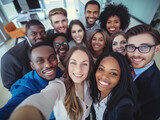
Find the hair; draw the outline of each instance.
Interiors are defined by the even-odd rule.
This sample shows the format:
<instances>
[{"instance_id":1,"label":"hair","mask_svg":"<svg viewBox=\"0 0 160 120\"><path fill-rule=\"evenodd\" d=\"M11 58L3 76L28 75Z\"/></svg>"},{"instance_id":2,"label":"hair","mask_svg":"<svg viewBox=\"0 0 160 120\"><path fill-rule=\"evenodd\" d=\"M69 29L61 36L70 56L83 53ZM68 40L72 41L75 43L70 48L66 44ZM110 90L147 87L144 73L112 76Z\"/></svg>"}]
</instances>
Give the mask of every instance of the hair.
<instances>
[{"instance_id":1,"label":"hair","mask_svg":"<svg viewBox=\"0 0 160 120\"><path fill-rule=\"evenodd\" d=\"M108 44L109 51L113 52L112 45L115 38L119 35L122 35L125 39L126 37L126 35L124 31L120 30L116 31L110 36L107 46Z\"/></svg>"},{"instance_id":2,"label":"hair","mask_svg":"<svg viewBox=\"0 0 160 120\"><path fill-rule=\"evenodd\" d=\"M67 54L64 60L65 68L64 75L62 76L66 79L64 81L66 88L66 95L64 99L64 105L71 120L78 120L83 113L83 109L81 105L80 101L78 97L76 97L75 91L75 87L73 82L68 73L68 67L70 59L74 52L78 50L82 51L86 53L89 59L89 70L88 75L86 79L89 83L90 79L90 76L93 69L92 66L93 68L93 61L92 56L91 56L89 51L85 47L81 46L75 46L71 48Z\"/></svg>"},{"instance_id":3,"label":"hair","mask_svg":"<svg viewBox=\"0 0 160 120\"><path fill-rule=\"evenodd\" d=\"M49 38L47 39L49 43L53 45L53 43L54 39L60 36L61 36L65 38L66 38L66 39L68 42L66 34L62 33L56 33L53 35L54 34L49 34L47 37Z\"/></svg>"},{"instance_id":4,"label":"hair","mask_svg":"<svg viewBox=\"0 0 160 120\"><path fill-rule=\"evenodd\" d=\"M67 17L67 13L65 9L61 8L55 8L49 11L49 20L52 21L51 17L52 19L52 15L53 16L57 14L61 14Z\"/></svg>"},{"instance_id":5,"label":"hair","mask_svg":"<svg viewBox=\"0 0 160 120\"><path fill-rule=\"evenodd\" d=\"M100 55L100 56L97 60L93 70L93 74L90 79L91 79L90 83L91 87L91 97L93 98L93 102L95 102L99 101L99 97L100 92L97 87L96 77L95 74L98 68L101 61L106 57L112 57L116 59L116 60L119 64L121 72L121 74L119 82L112 90L110 96L109 94L109 98L107 102L107 109L110 111L115 107L120 100L120 99L124 97L128 97L128 98L132 99L135 106L137 105L137 90L132 78L131 71L129 64L126 59L122 54L115 52L108 52Z\"/></svg>"},{"instance_id":6,"label":"hair","mask_svg":"<svg viewBox=\"0 0 160 120\"><path fill-rule=\"evenodd\" d=\"M85 11L87 7L89 4L97 5L100 11L100 5L97 1L93 0L91 0L89 1L85 4Z\"/></svg>"},{"instance_id":7,"label":"hair","mask_svg":"<svg viewBox=\"0 0 160 120\"><path fill-rule=\"evenodd\" d=\"M105 44L106 42L106 48L105 46L103 50L104 52L108 51L108 44L107 46L109 37L107 33L105 33L107 32L101 29L97 29L90 35L89 40L89 42L88 47L91 53L92 53L93 55L94 51L92 47L92 40L95 34L97 33L101 33L104 38Z\"/></svg>"},{"instance_id":8,"label":"hair","mask_svg":"<svg viewBox=\"0 0 160 120\"><path fill-rule=\"evenodd\" d=\"M104 11L102 11L99 17L99 20L101 28L105 30L110 34L107 30L106 28L106 24L109 17L117 15L115 16L118 16L120 19L120 29L125 30L128 26L130 22L130 15L128 11L128 8L122 4L114 5L116 4L112 5L114 4L107 4L105 8L104 7Z\"/></svg>"},{"instance_id":9,"label":"hair","mask_svg":"<svg viewBox=\"0 0 160 120\"><path fill-rule=\"evenodd\" d=\"M44 26L39 20L33 19L34 20L29 20L26 24L26 34L27 32L30 28L31 26L38 25L42 26L44 29L45 31L45 27Z\"/></svg>"},{"instance_id":10,"label":"hair","mask_svg":"<svg viewBox=\"0 0 160 120\"><path fill-rule=\"evenodd\" d=\"M137 35L146 33L151 35L153 38L156 45L160 44L160 34L157 30L153 29L151 25L145 24L142 24L135 26L131 28L126 32L127 40L127 42L129 37Z\"/></svg>"},{"instance_id":11,"label":"hair","mask_svg":"<svg viewBox=\"0 0 160 120\"><path fill-rule=\"evenodd\" d=\"M68 30L67 29L68 41L74 40L73 39L71 34L71 30L73 26L74 25L79 25L82 29L84 32L84 36L82 40L82 42L83 42L87 45L86 35L86 31L84 26L81 21L76 19L77 20L73 20L70 22Z\"/></svg>"},{"instance_id":12,"label":"hair","mask_svg":"<svg viewBox=\"0 0 160 120\"><path fill-rule=\"evenodd\" d=\"M32 44L32 48L31 46L27 51L28 56L31 62L32 54L33 49L34 49L41 46L48 46L52 47L55 53L56 55L56 53L53 46L50 44L46 42L39 42L41 43L37 43L33 45Z\"/></svg>"}]
</instances>

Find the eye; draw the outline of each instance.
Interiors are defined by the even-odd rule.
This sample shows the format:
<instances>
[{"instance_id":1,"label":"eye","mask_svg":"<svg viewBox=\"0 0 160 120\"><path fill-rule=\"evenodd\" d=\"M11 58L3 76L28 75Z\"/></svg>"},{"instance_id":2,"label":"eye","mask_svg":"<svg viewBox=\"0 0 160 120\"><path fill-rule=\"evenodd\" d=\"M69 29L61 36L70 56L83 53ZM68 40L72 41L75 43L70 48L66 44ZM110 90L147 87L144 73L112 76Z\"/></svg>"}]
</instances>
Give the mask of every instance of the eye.
<instances>
[{"instance_id":1,"label":"eye","mask_svg":"<svg viewBox=\"0 0 160 120\"><path fill-rule=\"evenodd\" d=\"M83 66L88 66L88 64L86 63L82 63Z\"/></svg>"},{"instance_id":2,"label":"eye","mask_svg":"<svg viewBox=\"0 0 160 120\"><path fill-rule=\"evenodd\" d=\"M64 45L68 45L68 42L64 41L66 42L61 43Z\"/></svg>"},{"instance_id":3,"label":"eye","mask_svg":"<svg viewBox=\"0 0 160 120\"><path fill-rule=\"evenodd\" d=\"M98 69L99 71L103 71L103 68L99 67Z\"/></svg>"},{"instance_id":4,"label":"eye","mask_svg":"<svg viewBox=\"0 0 160 120\"><path fill-rule=\"evenodd\" d=\"M115 42L114 41L113 46L116 46L117 44L117 42Z\"/></svg>"},{"instance_id":5,"label":"eye","mask_svg":"<svg viewBox=\"0 0 160 120\"><path fill-rule=\"evenodd\" d=\"M72 31L71 33L76 33L76 31Z\"/></svg>"},{"instance_id":6,"label":"eye","mask_svg":"<svg viewBox=\"0 0 160 120\"><path fill-rule=\"evenodd\" d=\"M36 32L32 32L31 35L36 36L38 34Z\"/></svg>"},{"instance_id":7,"label":"eye","mask_svg":"<svg viewBox=\"0 0 160 120\"><path fill-rule=\"evenodd\" d=\"M94 38L93 36L92 40L96 40L95 36Z\"/></svg>"},{"instance_id":8,"label":"eye","mask_svg":"<svg viewBox=\"0 0 160 120\"><path fill-rule=\"evenodd\" d=\"M58 21L53 22L56 24L57 24L60 22Z\"/></svg>"},{"instance_id":9,"label":"eye","mask_svg":"<svg viewBox=\"0 0 160 120\"><path fill-rule=\"evenodd\" d=\"M99 41L104 41L103 38L100 38Z\"/></svg>"},{"instance_id":10,"label":"eye","mask_svg":"<svg viewBox=\"0 0 160 120\"><path fill-rule=\"evenodd\" d=\"M122 41L121 44L124 44L122 45L126 44L126 41Z\"/></svg>"},{"instance_id":11,"label":"eye","mask_svg":"<svg viewBox=\"0 0 160 120\"><path fill-rule=\"evenodd\" d=\"M53 54L49 59L49 61L54 61L56 58Z\"/></svg>"},{"instance_id":12,"label":"eye","mask_svg":"<svg viewBox=\"0 0 160 120\"><path fill-rule=\"evenodd\" d=\"M79 30L78 31L78 32L82 32L82 29L81 29Z\"/></svg>"},{"instance_id":13,"label":"eye","mask_svg":"<svg viewBox=\"0 0 160 120\"><path fill-rule=\"evenodd\" d=\"M39 59L36 61L39 65L40 64L44 63L44 60L43 59Z\"/></svg>"},{"instance_id":14,"label":"eye","mask_svg":"<svg viewBox=\"0 0 160 120\"><path fill-rule=\"evenodd\" d=\"M118 76L118 74L114 72L112 72L109 74L116 76Z\"/></svg>"},{"instance_id":15,"label":"eye","mask_svg":"<svg viewBox=\"0 0 160 120\"><path fill-rule=\"evenodd\" d=\"M76 62L70 62L70 64L75 65L76 65Z\"/></svg>"}]
</instances>

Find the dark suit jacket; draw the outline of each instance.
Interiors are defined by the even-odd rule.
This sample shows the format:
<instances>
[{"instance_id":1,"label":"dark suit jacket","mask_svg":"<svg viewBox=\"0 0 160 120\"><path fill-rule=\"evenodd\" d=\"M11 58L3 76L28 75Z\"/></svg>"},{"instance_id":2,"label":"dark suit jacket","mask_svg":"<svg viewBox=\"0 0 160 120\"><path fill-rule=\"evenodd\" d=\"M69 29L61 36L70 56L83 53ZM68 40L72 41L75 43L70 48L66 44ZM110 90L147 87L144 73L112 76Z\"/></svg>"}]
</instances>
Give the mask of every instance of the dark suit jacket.
<instances>
[{"instance_id":1,"label":"dark suit jacket","mask_svg":"<svg viewBox=\"0 0 160 120\"><path fill-rule=\"evenodd\" d=\"M141 112L141 120L157 120L160 115L160 72L155 63L153 65L138 77L135 81L135 83L139 91L138 100L139 106L140 104Z\"/></svg>"},{"instance_id":2,"label":"dark suit jacket","mask_svg":"<svg viewBox=\"0 0 160 120\"><path fill-rule=\"evenodd\" d=\"M28 48L30 47L27 41L25 41L27 40L23 41L13 47L4 54L1 59L1 76L4 87L7 87L5 88L10 89L12 84L14 83L24 75L30 71L32 70L30 66L29 59L27 53Z\"/></svg>"},{"instance_id":3,"label":"dark suit jacket","mask_svg":"<svg viewBox=\"0 0 160 120\"><path fill-rule=\"evenodd\" d=\"M131 99L127 98L125 98L121 99L118 103L113 109L114 110L109 111L107 109L106 107L104 114L103 115L103 120L134 120L134 107L133 107L134 105ZM92 118L90 113L90 116L85 120L96 120L95 110L94 109L92 104L91 110L92 116Z\"/></svg>"}]
</instances>

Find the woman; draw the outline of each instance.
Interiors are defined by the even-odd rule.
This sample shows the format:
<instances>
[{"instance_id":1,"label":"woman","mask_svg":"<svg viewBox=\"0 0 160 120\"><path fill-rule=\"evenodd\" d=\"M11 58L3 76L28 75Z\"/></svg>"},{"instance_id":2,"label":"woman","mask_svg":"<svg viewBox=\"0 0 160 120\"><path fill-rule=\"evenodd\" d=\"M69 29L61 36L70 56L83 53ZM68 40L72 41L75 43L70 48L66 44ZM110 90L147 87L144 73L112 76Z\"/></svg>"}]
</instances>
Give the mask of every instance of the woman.
<instances>
[{"instance_id":1,"label":"woman","mask_svg":"<svg viewBox=\"0 0 160 120\"><path fill-rule=\"evenodd\" d=\"M101 54L104 52L106 52L108 49L107 45L108 43L108 35L107 34L104 30L98 29L94 31L91 35L89 39L89 47L88 47L90 50L92 54L94 61L95 63L96 60L100 55Z\"/></svg>"},{"instance_id":2,"label":"woman","mask_svg":"<svg viewBox=\"0 0 160 120\"><path fill-rule=\"evenodd\" d=\"M105 53L100 56L95 65L94 72L93 70L93 75L91 75L91 95L93 99L92 114L92 119L101 120L133 120L134 118L134 111L136 111L137 107L137 91L132 79L132 78L129 65L127 62L125 57L119 53L113 52L109 53Z\"/></svg>"},{"instance_id":3,"label":"woman","mask_svg":"<svg viewBox=\"0 0 160 120\"><path fill-rule=\"evenodd\" d=\"M67 35L69 36L68 39L70 42L69 43L69 47L72 48L74 46L81 45L86 47L87 43L86 38L86 32L84 27L82 23L78 20L72 20L70 23Z\"/></svg>"},{"instance_id":4,"label":"woman","mask_svg":"<svg viewBox=\"0 0 160 120\"><path fill-rule=\"evenodd\" d=\"M104 7L104 11L101 12L99 19L101 28L107 31L109 35L113 34L115 31L120 30L120 29L124 31L128 26L130 22L130 17L127 7L122 4L114 5L116 4L107 4L105 8Z\"/></svg>"},{"instance_id":5,"label":"woman","mask_svg":"<svg viewBox=\"0 0 160 120\"><path fill-rule=\"evenodd\" d=\"M118 52L125 56L126 54L125 46L127 45L126 36L124 31L120 30L117 31L111 35L111 36L109 40L109 45L108 43L109 47L109 51L116 52Z\"/></svg>"},{"instance_id":6,"label":"woman","mask_svg":"<svg viewBox=\"0 0 160 120\"><path fill-rule=\"evenodd\" d=\"M44 119L48 119L53 109L54 111L55 118L58 120L85 120L85 119L89 114L90 109L92 102L90 95L89 82L90 74L92 71L93 60L92 59L89 52L85 47L80 46L78 47L73 47L67 54L65 60L64 60L66 64L64 76L64 80L56 79L50 82L48 86L38 94L31 96L23 102L13 114L10 119L12 120L27 119L35 119L39 120Z\"/></svg>"}]
</instances>

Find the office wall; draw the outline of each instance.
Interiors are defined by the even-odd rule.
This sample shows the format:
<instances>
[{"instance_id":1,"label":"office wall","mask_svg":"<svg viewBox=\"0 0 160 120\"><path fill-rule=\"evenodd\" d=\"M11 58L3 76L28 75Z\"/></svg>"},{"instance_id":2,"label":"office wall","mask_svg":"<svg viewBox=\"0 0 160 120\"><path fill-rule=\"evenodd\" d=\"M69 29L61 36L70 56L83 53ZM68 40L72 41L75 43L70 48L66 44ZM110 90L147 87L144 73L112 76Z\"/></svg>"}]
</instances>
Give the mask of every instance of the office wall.
<instances>
[{"instance_id":1,"label":"office wall","mask_svg":"<svg viewBox=\"0 0 160 120\"><path fill-rule=\"evenodd\" d=\"M120 4L118 3L121 3L127 6L131 15L132 15L138 19L145 23L150 24L160 4L160 0L112 0L112 2ZM105 1L107 0L102 0Z\"/></svg>"}]
</instances>

